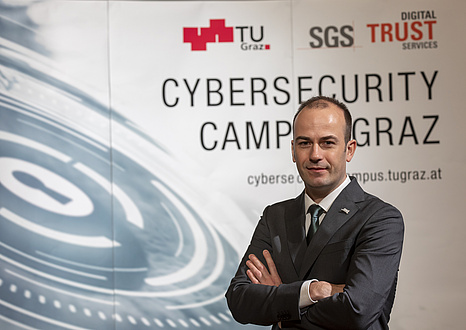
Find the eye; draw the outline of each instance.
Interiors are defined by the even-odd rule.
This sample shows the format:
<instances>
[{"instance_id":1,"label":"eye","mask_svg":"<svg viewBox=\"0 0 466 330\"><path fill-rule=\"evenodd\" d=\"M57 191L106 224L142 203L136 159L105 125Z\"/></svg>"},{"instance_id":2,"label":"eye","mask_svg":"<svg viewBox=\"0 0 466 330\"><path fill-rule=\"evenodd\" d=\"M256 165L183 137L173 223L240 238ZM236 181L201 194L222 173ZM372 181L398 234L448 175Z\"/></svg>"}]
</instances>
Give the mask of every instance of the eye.
<instances>
[{"instance_id":1,"label":"eye","mask_svg":"<svg viewBox=\"0 0 466 330\"><path fill-rule=\"evenodd\" d=\"M332 147L336 144L335 141L329 140L327 140L323 142L322 145L324 147Z\"/></svg>"}]
</instances>

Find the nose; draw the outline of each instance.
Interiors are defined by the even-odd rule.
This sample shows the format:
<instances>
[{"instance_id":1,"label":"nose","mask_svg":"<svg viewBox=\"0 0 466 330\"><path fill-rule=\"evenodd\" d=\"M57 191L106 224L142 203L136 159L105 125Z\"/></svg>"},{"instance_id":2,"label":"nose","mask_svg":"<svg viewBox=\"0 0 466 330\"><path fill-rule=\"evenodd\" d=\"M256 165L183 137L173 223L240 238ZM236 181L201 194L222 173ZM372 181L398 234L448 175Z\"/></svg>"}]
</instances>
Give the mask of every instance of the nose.
<instances>
[{"instance_id":1,"label":"nose","mask_svg":"<svg viewBox=\"0 0 466 330\"><path fill-rule=\"evenodd\" d=\"M310 150L310 152L309 157L310 161L315 163L321 160L322 158L322 150L319 144L315 143Z\"/></svg>"}]
</instances>

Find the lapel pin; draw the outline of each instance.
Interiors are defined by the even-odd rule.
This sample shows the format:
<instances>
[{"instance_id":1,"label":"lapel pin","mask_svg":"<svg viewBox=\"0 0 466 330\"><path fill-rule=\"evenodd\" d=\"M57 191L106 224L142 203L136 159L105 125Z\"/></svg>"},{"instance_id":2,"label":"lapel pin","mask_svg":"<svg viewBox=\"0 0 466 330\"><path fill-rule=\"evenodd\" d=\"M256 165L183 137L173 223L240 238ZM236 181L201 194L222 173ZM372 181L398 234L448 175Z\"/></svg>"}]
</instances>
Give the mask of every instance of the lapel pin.
<instances>
[{"instance_id":1,"label":"lapel pin","mask_svg":"<svg viewBox=\"0 0 466 330\"><path fill-rule=\"evenodd\" d=\"M347 209L347 208L343 208L340 210L346 214L349 214L350 210Z\"/></svg>"}]
</instances>

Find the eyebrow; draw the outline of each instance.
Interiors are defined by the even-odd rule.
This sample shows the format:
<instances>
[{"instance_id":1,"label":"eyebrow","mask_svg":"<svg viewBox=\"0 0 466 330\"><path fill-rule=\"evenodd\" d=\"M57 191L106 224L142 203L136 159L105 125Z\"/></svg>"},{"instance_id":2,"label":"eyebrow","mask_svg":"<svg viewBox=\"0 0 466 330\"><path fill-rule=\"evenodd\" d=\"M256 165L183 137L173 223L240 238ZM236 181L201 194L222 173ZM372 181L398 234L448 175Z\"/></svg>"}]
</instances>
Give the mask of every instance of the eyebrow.
<instances>
[{"instance_id":1,"label":"eyebrow","mask_svg":"<svg viewBox=\"0 0 466 330\"><path fill-rule=\"evenodd\" d=\"M328 136L321 137L320 140L328 140L333 139L338 140L338 137L335 135L326 135ZM306 141L312 140L309 137L305 136L299 136L294 139L296 140L308 140Z\"/></svg>"},{"instance_id":2,"label":"eyebrow","mask_svg":"<svg viewBox=\"0 0 466 330\"><path fill-rule=\"evenodd\" d=\"M310 140L310 138L308 137L303 136L299 136L294 139L296 140Z\"/></svg>"}]
</instances>

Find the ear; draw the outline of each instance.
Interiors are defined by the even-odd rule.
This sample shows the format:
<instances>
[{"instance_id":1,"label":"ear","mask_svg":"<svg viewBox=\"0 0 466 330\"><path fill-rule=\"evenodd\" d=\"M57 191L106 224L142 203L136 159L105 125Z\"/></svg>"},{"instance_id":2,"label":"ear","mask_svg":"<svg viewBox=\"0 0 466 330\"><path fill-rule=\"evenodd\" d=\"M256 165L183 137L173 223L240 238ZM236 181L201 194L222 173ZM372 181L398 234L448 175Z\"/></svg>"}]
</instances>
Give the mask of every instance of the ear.
<instances>
[{"instance_id":1,"label":"ear","mask_svg":"<svg viewBox=\"0 0 466 330\"><path fill-rule=\"evenodd\" d=\"M353 139L348 142L346 148L346 161L349 162L350 162L354 155L356 148L357 144L356 140Z\"/></svg>"},{"instance_id":2,"label":"ear","mask_svg":"<svg viewBox=\"0 0 466 330\"><path fill-rule=\"evenodd\" d=\"M294 140L291 140L291 147L292 159L295 164L296 161L295 157L294 144Z\"/></svg>"}]
</instances>

